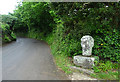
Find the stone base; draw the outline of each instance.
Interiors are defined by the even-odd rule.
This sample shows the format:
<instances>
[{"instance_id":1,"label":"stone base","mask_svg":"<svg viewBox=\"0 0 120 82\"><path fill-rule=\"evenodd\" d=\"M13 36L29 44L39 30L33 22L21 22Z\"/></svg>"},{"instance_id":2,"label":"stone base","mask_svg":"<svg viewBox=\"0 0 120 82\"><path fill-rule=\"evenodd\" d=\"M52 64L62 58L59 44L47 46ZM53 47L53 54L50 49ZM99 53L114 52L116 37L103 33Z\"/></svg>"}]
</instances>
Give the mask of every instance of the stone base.
<instances>
[{"instance_id":1,"label":"stone base","mask_svg":"<svg viewBox=\"0 0 120 82\"><path fill-rule=\"evenodd\" d=\"M80 66L82 66L84 68L93 68L95 59L95 57L90 57L78 56L74 56L74 57L73 61L75 65Z\"/></svg>"}]
</instances>

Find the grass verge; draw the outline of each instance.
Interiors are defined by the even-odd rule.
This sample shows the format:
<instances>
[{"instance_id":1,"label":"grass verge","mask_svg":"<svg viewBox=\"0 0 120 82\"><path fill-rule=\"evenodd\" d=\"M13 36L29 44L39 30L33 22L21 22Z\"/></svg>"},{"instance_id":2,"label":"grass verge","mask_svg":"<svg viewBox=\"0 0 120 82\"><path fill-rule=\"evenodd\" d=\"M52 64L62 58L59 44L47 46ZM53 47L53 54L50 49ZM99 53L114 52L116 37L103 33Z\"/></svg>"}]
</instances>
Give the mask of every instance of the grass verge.
<instances>
[{"instance_id":1,"label":"grass verge","mask_svg":"<svg viewBox=\"0 0 120 82\"><path fill-rule=\"evenodd\" d=\"M91 76L100 80L102 79L103 80L119 80L118 75L118 71L114 72L113 71L109 71L106 73L107 72L103 72L92 74L91 75Z\"/></svg>"},{"instance_id":2,"label":"grass verge","mask_svg":"<svg viewBox=\"0 0 120 82\"><path fill-rule=\"evenodd\" d=\"M57 48L58 45L60 45L56 43L58 42L54 42L54 38L52 34L49 35L49 36L43 39L44 40L49 44L51 49L51 53L52 53L56 64L58 68L62 71L67 74L71 74L72 73L72 69L71 69L68 67L72 65L71 60L71 58L67 57L64 52L59 51Z\"/></svg>"},{"instance_id":3,"label":"grass verge","mask_svg":"<svg viewBox=\"0 0 120 82\"><path fill-rule=\"evenodd\" d=\"M99 79L110 80L119 80L120 79L119 76L119 70L118 72L119 65L116 61L116 63L114 63L110 61L101 61L98 63L99 64L93 67L95 74L91 74L91 76Z\"/></svg>"}]
</instances>

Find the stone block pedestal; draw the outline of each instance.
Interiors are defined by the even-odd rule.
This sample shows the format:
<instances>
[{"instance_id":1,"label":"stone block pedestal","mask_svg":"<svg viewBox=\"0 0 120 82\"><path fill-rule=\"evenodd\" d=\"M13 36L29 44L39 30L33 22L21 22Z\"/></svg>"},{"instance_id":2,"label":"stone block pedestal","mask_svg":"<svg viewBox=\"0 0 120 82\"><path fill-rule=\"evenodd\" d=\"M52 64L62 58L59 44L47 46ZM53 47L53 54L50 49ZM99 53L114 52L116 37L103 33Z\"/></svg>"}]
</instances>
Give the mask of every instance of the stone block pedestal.
<instances>
[{"instance_id":1,"label":"stone block pedestal","mask_svg":"<svg viewBox=\"0 0 120 82\"><path fill-rule=\"evenodd\" d=\"M95 57L90 57L78 56L74 56L74 57L73 61L75 65L80 66L82 66L84 68L93 68L95 59Z\"/></svg>"}]
</instances>

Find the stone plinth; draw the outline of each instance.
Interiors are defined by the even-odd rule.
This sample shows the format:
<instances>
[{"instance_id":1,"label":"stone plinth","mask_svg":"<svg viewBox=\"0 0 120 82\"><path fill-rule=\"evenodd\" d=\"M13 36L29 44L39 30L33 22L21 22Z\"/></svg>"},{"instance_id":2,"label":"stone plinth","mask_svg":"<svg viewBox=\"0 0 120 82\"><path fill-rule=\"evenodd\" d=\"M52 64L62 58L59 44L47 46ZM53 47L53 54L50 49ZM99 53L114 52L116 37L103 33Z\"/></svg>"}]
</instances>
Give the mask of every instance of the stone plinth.
<instances>
[{"instance_id":1,"label":"stone plinth","mask_svg":"<svg viewBox=\"0 0 120 82\"><path fill-rule=\"evenodd\" d=\"M92 68L94 65L95 58L94 57L90 57L78 56L74 56L74 57L73 61L75 65L80 66L82 66L84 68Z\"/></svg>"}]
</instances>

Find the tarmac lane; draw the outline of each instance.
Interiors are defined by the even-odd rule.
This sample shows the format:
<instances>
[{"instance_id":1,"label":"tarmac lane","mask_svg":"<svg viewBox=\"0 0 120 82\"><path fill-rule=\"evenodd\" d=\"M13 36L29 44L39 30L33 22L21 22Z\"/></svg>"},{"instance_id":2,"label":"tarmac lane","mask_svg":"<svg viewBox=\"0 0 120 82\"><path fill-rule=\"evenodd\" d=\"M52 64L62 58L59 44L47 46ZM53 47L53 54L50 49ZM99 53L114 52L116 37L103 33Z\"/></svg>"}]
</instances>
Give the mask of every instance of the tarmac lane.
<instances>
[{"instance_id":1,"label":"tarmac lane","mask_svg":"<svg viewBox=\"0 0 120 82\"><path fill-rule=\"evenodd\" d=\"M17 41L15 41L11 43L4 45L3 44L2 51L2 79L5 80L68 80L67 76L65 74L58 70L53 60L53 57L50 53L50 49L49 47L45 42L36 40L35 39L25 38L18 38Z\"/></svg>"}]
</instances>

